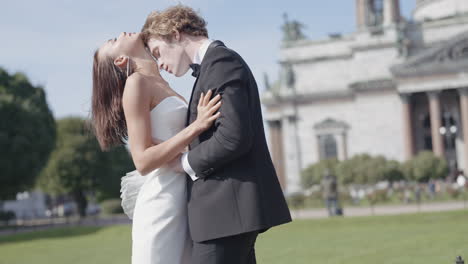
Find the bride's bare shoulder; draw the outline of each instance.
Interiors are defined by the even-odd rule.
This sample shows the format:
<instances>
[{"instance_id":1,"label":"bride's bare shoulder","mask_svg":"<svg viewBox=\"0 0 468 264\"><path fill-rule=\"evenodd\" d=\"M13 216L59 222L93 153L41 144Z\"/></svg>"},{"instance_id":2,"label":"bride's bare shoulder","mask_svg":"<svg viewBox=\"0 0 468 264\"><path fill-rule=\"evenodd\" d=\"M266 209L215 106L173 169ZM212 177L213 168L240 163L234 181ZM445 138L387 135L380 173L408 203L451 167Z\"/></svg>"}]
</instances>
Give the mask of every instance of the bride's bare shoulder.
<instances>
[{"instance_id":1,"label":"bride's bare shoulder","mask_svg":"<svg viewBox=\"0 0 468 264\"><path fill-rule=\"evenodd\" d=\"M122 97L123 104L124 108L126 107L147 106L149 107L153 97L154 96L153 91L150 86L146 83L144 78L140 74L134 73L127 78Z\"/></svg>"},{"instance_id":2,"label":"bride's bare shoulder","mask_svg":"<svg viewBox=\"0 0 468 264\"><path fill-rule=\"evenodd\" d=\"M136 89L140 89L138 90L144 89L149 90L145 84L145 77L138 73L134 73L128 77L125 84L124 93L127 91L130 91Z\"/></svg>"}]
</instances>

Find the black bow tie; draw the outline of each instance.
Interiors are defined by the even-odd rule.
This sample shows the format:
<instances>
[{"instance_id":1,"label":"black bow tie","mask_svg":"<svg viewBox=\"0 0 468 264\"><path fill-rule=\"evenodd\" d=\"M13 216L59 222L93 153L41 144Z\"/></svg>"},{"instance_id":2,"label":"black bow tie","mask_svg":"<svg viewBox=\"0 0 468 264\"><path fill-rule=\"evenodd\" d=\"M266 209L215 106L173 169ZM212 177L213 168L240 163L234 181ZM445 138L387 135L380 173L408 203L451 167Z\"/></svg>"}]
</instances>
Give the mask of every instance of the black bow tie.
<instances>
[{"instance_id":1,"label":"black bow tie","mask_svg":"<svg viewBox=\"0 0 468 264\"><path fill-rule=\"evenodd\" d=\"M193 70L192 75L193 77L197 78L199 76L200 72L200 64L199 64L193 63L195 64L191 64L189 65L192 70Z\"/></svg>"}]
</instances>

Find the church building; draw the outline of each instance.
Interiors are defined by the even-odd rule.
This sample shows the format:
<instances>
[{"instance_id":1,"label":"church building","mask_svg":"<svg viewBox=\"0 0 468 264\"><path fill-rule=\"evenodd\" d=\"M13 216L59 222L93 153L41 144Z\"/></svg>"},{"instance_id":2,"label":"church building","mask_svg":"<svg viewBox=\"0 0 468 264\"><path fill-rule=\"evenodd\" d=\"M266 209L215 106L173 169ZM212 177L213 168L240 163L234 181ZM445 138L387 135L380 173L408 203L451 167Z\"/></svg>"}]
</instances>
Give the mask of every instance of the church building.
<instances>
[{"instance_id":1,"label":"church building","mask_svg":"<svg viewBox=\"0 0 468 264\"><path fill-rule=\"evenodd\" d=\"M262 97L270 138L270 150L282 186L286 193L300 192L300 172L305 168L323 159L334 158L345 160L357 154L383 155L388 159L403 161L411 158L421 151L428 150L446 159L451 169L468 170L468 0L417 0L411 19L401 17L399 0L356 0L356 31L348 35L332 34L324 40L308 40L301 31L302 23L287 20L283 26L284 38L280 52L280 75L276 84L268 85Z\"/></svg>"}]
</instances>

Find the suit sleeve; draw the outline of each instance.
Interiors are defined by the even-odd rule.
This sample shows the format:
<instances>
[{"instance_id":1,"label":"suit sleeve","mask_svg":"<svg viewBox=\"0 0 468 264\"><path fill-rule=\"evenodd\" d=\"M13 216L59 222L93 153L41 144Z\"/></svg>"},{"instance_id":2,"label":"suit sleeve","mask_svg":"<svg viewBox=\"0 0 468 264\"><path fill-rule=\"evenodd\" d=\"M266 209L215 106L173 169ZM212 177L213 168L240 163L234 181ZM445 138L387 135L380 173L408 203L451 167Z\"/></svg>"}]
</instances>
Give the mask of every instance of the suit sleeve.
<instances>
[{"instance_id":1,"label":"suit sleeve","mask_svg":"<svg viewBox=\"0 0 468 264\"><path fill-rule=\"evenodd\" d=\"M221 114L214 124L215 127L213 135L188 152L188 162L198 177L203 178L208 176L221 167L241 156L250 150L252 145L253 135L251 120L251 114L249 111L249 95L247 81L247 71L246 66L242 63L240 58L226 51L222 51L215 55L208 65L206 80L200 85L205 92L210 89L214 91L213 96L217 94L221 94L222 105L220 109Z\"/></svg>"}]
</instances>

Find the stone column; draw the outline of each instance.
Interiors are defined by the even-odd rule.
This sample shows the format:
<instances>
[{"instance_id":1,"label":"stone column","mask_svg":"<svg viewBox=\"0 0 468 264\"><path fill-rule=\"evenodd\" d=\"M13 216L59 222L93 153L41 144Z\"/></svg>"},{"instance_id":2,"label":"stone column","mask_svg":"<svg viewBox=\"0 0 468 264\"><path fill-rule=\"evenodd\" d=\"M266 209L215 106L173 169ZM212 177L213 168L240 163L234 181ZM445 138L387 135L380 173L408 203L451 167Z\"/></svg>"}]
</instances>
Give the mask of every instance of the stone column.
<instances>
[{"instance_id":1,"label":"stone column","mask_svg":"<svg viewBox=\"0 0 468 264\"><path fill-rule=\"evenodd\" d=\"M458 89L460 96L460 101L461 127L463 135L463 160L464 164L463 168L465 172L465 174L468 170L468 88Z\"/></svg>"},{"instance_id":2,"label":"stone column","mask_svg":"<svg viewBox=\"0 0 468 264\"><path fill-rule=\"evenodd\" d=\"M282 124L282 132L284 155L284 159L285 177L287 182L286 187L285 193L287 194L296 192L301 190L300 181L300 169L298 168L297 155L297 149L296 145L294 125L292 120L292 116L285 115L281 120Z\"/></svg>"},{"instance_id":3,"label":"stone column","mask_svg":"<svg viewBox=\"0 0 468 264\"><path fill-rule=\"evenodd\" d=\"M347 160L348 158L347 137L347 133L345 132L344 131L341 135L342 141L341 139L342 143L342 146L343 160Z\"/></svg>"},{"instance_id":4,"label":"stone column","mask_svg":"<svg viewBox=\"0 0 468 264\"><path fill-rule=\"evenodd\" d=\"M433 91L428 93L429 103L429 107L431 126L432 144L434 154L442 158L444 157L444 144L442 136L439 130L442 125L441 120L440 91Z\"/></svg>"},{"instance_id":5,"label":"stone column","mask_svg":"<svg viewBox=\"0 0 468 264\"><path fill-rule=\"evenodd\" d=\"M393 25L399 22L400 18L400 11L399 0L384 0L384 22L383 20L384 26L388 26Z\"/></svg>"},{"instance_id":6,"label":"stone column","mask_svg":"<svg viewBox=\"0 0 468 264\"><path fill-rule=\"evenodd\" d=\"M269 121L268 124L270 131L270 140L271 152L272 158L280 184L283 190L287 189L286 188L286 179L284 173L284 164L283 141L282 128L281 120L275 121Z\"/></svg>"},{"instance_id":7,"label":"stone column","mask_svg":"<svg viewBox=\"0 0 468 264\"><path fill-rule=\"evenodd\" d=\"M356 0L356 23L358 30L362 30L362 29L366 28L367 24L367 1L369 0Z\"/></svg>"},{"instance_id":8,"label":"stone column","mask_svg":"<svg viewBox=\"0 0 468 264\"><path fill-rule=\"evenodd\" d=\"M413 126L412 123L413 123L412 118L412 113L411 94L400 94L400 96L402 103L402 111L403 127L404 131L403 132L404 142L405 160L407 160L413 157L415 153L414 146Z\"/></svg>"},{"instance_id":9,"label":"stone column","mask_svg":"<svg viewBox=\"0 0 468 264\"><path fill-rule=\"evenodd\" d=\"M337 145L338 156L338 160L342 161L347 160L347 158L346 133L344 132L340 133L338 133L334 135Z\"/></svg>"}]
</instances>

